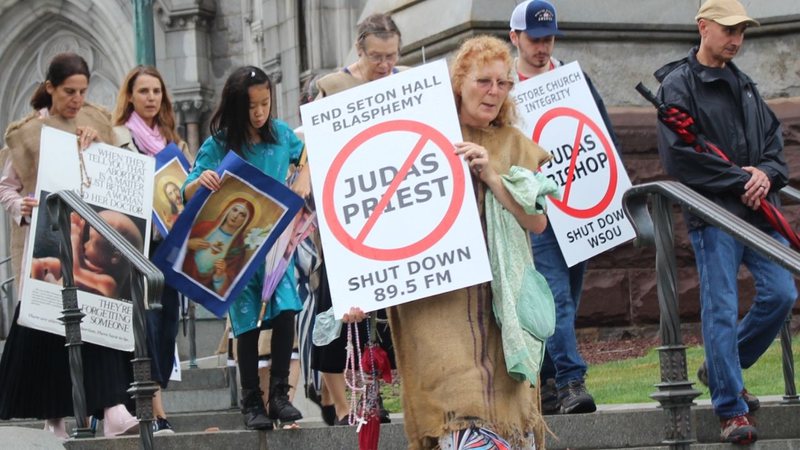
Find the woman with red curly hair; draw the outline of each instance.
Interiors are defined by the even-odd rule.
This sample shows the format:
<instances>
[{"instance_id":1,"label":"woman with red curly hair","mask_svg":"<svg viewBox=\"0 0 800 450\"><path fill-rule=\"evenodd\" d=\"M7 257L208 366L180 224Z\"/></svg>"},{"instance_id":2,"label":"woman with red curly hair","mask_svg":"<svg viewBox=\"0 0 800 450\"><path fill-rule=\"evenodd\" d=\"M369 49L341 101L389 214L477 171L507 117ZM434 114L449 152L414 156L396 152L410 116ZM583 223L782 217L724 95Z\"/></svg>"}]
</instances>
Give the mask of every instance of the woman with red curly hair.
<instances>
[{"instance_id":1,"label":"woman with red curly hair","mask_svg":"<svg viewBox=\"0 0 800 450\"><path fill-rule=\"evenodd\" d=\"M543 442L544 423L538 408L537 392L528 381L518 381L509 375L500 330L493 306L493 289L489 282L430 297L426 300L399 305L390 309L390 323L400 375L403 381L403 408L405 429L411 449L461 449L468 442L499 448L530 449ZM513 165L535 171L552 157L514 127L515 106L508 94L512 88L512 58L506 43L494 37L480 36L464 41L451 65L452 83L464 141L455 145L455 150L470 167L484 234L487 226L486 199L490 192L521 228L539 233L546 227L545 214L527 214L507 190L501 178Z\"/></svg>"}]
</instances>

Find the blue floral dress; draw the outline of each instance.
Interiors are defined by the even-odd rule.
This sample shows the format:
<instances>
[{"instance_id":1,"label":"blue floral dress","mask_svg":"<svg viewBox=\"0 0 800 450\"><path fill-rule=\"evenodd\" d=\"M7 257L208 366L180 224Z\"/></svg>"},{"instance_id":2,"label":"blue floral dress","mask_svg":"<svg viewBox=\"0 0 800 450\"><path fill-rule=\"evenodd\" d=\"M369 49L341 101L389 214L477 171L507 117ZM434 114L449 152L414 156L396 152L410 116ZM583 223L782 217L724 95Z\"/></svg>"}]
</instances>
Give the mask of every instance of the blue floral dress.
<instances>
[{"instance_id":1,"label":"blue floral dress","mask_svg":"<svg viewBox=\"0 0 800 450\"><path fill-rule=\"evenodd\" d=\"M273 118L272 123L277 142L272 144L262 143L257 144L248 149L242 149L241 153L245 160L272 178L281 181L286 179L290 163L298 161L301 155L303 144L285 122ZM263 262L245 287L232 303L229 314L235 337L257 328L258 315L261 308L261 295L265 273L265 266ZM280 281L266 309L264 320L268 328L271 319L286 310L302 311L302 303L297 292L296 280L293 270L287 270ZM193 168L186 181L184 187L199 177L204 170L215 170L227 153L225 147L212 137L208 137L199 149ZM287 267L294 268L293 258Z\"/></svg>"}]
</instances>

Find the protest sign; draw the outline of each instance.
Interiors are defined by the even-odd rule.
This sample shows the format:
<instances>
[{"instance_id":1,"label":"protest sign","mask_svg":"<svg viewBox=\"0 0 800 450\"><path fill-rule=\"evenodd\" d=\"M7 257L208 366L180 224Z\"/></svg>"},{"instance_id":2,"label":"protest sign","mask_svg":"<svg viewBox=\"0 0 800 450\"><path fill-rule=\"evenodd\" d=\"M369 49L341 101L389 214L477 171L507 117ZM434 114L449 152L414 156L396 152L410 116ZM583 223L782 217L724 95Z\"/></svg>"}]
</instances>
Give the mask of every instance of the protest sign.
<instances>
[{"instance_id":1,"label":"protest sign","mask_svg":"<svg viewBox=\"0 0 800 450\"><path fill-rule=\"evenodd\" d=\"M171 142L155 156L155 170L153 208L153 220L161 236L166 236L171 229L184 207L180 189L187 177L191 166L176 144Z\"/></svg>"},{"instance_id":2,"label":"protest sign","mask_svg":"<svg viewBox=\"0 0 800 450\"><path fill-rule=\"evenodd\" d=\"M593 256L635 238L635 233L622 208L622 196L631 184L586 81L585 75L576 61L519 83L512 94L522 118L520 130L554 155L553 159L540 170L559 185L560 199L548 198L548 215L568 267L572 266Z\"/></svg>"},{"instance_id":3,"label":"protest sign","mask_svg":"<svg viewBox=\"0 0 800 450\"><path fill-rule=\"evenodd\" d=\"M303 200L280 182L273 179L242 159L234 152L229 152L217 169L220 179L220 189L214 192L200 186L186 206L169 234L158 248L152 261L163 271L167 283L220 317L224 315L236 297L264 263L266 254L303 205Z\"/></svg>"},{"instance_id":4,"label":"protest sign","mask_svg":"<svg viewBox=\"0 0 800 450\"><path fill-rule=\"evenodd\" d=\"M50 230L50 221L44 204L48 193L69 189L81 192L83 199L97 211L103 219L139 250L146 253L150 240L154 163L150 157L97 142L79 154L75 135L47 127L42 129L36 196L41 205L33 211L30 234L23 265L22 295L19 320L22 325L60 335L65 335L64 325L57 319L62 316L61 271L58 236ZM78 292L78 303L85 316L81 324L82 341L126 351L133 351L132 306L130 299L130 264L112 250L108 242L73 212L71 220L74 277Z\"/></svg>"},{"instance_id":5,"label":"protest sign","mask_svg":"<svg viewBox=\"0 0 800 450\"><path fill-rule=\"evenodd\" d=\"M462 140L446 63L441 60L347 90L302 106L301 110L327 272L335 316L340 317L352 307L370 311L489 281L492 277L468 166L454 152L453 144Z\"/></svg>"}]
</instances>

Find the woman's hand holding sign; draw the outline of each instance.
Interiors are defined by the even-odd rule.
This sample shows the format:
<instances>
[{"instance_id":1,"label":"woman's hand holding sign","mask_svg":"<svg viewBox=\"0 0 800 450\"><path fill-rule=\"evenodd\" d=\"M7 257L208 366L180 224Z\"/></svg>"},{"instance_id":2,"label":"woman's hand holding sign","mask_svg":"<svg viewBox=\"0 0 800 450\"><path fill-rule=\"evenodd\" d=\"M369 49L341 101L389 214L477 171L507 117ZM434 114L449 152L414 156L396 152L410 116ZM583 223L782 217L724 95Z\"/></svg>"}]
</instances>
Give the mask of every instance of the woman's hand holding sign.
<instances>
[{"instance_id":1,"label":"woman's hand holding sign","mask_svg":"<svg viewBox=\"0 0 800 450\"><path fill-rule=\"evenodd\" d=\"M360 308L356 307L351 307L348 313L344 314L342 320L345 323L358 323L362 321L369 316L365 313Z\"/></svg>"},{"instance_id":2,"label":"woman's hand holding sign","mask_svg":"<svg viewBox=\"0 0 800 450\"><path fill-rule=\"evenodd\" d=\"M77 128L76 133L78 137L78 141L79 149L83 150L89 147L95 141L100 142L99 138L98 133L95 129L89 126L82 126Z\"/></svg>"},{"instance_id":3,"label":"woman's hand holding sign","mask_svg":"<svg viewBox=\"0 0 800 450\"><path fill-rule=\"evenodd\" d=\"M490 166L488 152L485 148L477 144L470 142L455 143L456 150L456 154L461 155L468 164L472 172L479 177L480 180L486 183L492 178L498 175Z\"/></svg>"},{"instance_id":4,"label":"woman's hand holding sign","mask_svg":"<svg viewBox=\"0 0 800 450\"><path fill-rule=\"evenodd\" d=\"M290 187L293 192L304 199L308 198L311 194L311 184L310 173L307 165L301 168L296 178Z\"/></svg>"},{"instance_id":5,"label":"woman's hand holding sign","mask_svg":"<svg viewBox=\"0 0 800 450\"><path fill-rule=\"evenodd\" d=\"M199 187L202 186L212 191L217 191L221 187L219 175L213 170L204 170L198 178L187 185L184 191L184 197L187 202L196 192Z\"/></svg>"},{"instance_id":6,"label":"woman's hand holding sign","mask_svg":"<svg viewBox=\"0 0 800 450\"><path fill-rule=\"evenodd\" d=\"M33 197L23 197L21 200L20 215L27 220L30 220L32 213L34 207L38 206L38 200Z\"/></svg>"}]
</instances>

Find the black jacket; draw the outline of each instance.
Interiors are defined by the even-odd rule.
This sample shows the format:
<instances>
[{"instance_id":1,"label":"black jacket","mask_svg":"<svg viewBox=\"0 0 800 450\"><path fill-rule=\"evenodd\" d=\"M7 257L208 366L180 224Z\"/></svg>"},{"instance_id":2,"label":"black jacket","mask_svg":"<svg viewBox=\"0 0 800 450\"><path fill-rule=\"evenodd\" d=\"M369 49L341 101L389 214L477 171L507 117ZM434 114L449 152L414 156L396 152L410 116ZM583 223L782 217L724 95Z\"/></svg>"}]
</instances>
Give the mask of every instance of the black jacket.
<instances>
[{"instance_id":1,"label":"black jacket","mask_svg":"<svg viewBox=\"0 0 800 450\"><path fill-rule=\"evenodd\" d=\"M727 63L738 78L740 87L739 102L726 81L712 73L696 59L697 47L689 52L688 57L666 65L656 72L655 77L662 83L657 95L665 104L681 107L694 118L702 134L724 152L735 166L712 154L698 153L665 125L658 121L658 149L663 166L669 175L691 187L737 216L766 231L770 226L758 211L753 211L741 202L740 197L745 191L744 187L751 175L740 167L752 166L761 170L770 178L771 186L767 199L776 206L780 206L779 190L788 183L788 170L783 155L783 143L780 123L761 97L754 82L732 63ZM691 230L706 225L698 218L687 214L687 224Z\"/></svg>"}]
</instances>

